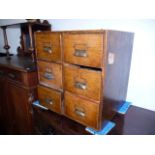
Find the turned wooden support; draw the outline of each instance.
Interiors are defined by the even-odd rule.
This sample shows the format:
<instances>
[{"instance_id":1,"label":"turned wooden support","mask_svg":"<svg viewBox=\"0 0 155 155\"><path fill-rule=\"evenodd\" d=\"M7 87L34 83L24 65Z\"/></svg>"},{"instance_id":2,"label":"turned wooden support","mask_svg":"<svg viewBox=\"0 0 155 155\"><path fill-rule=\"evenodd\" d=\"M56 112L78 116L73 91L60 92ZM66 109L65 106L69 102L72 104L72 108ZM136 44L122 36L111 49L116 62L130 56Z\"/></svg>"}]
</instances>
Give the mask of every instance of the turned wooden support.
<instances>
[{"instance_id":1,"label":"turned wooden support","mask_svg":"<svg viewBox=\"0 0 155 155\"><path fill-rule=\"evenodd\" d=\"M6 51L7 56L6 57L7 59L11 59L9 50L10 48L9 44L8 43L7 35L6 30L7 27L2 27L3 30L4 42L5 43L4 48Z\"/></svg>"},{"instance_id":2,"label":"turned wooden support","mask_svg":"<svg viewBox=\"0 0 155 155\"><path fill-rule=\"evenodd\" d=\"M32 60L35 61L35 57L33 43L33 38L32 25L30 23L28 26L30 40L30 45L29 50L32 54L31 53L32 57Z\"/></svg>"}]
</instances>

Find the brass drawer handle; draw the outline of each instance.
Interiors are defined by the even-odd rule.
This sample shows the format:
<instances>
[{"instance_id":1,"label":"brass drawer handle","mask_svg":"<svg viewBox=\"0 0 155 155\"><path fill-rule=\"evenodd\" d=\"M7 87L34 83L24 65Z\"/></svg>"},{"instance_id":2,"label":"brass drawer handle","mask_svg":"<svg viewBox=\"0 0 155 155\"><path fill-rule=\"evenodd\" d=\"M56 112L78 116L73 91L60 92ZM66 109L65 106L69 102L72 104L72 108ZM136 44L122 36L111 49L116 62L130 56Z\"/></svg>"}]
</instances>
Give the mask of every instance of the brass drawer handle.
<instances>
[{"instance_id":1,"label":"brass drawer handle","mask_svg":"<svg viewBox=\"0 0 155 155\"><path fill-rule=\"evenodd\" d=\"M46 52L50 54L52 53L52 48L48 46L44 46L43 48L44 52Z\"/></svg>"},{"instance_id":2,"label":"brass drawer handle","mask_svg":"<svg viewBox=\"0 0 155 155\"><path fill-rule=\"evenodd\" d=\"M76 116L77 115L81 117L85 117L86 115L84 111L83 110L75 109Z\"/></svg>"},{"instance_id":3,"label":"brass drawer handle","mask_svg":"<svg viewBox=\"0 0 155 155\"><path fill-rule=\"evenodd\" d=\"M74 56L79 57L88 57L88 54L86 50L80 50L76 49L74 53Z\"/></svg>"},{"instance_id":4,"label":"brass drawer handle","mask_svg":"<svg viewBox=\"0 0 155 155\"><path fill-rule=\"evenodd\" d=\"M14 79L16 78L16 75L12 73L9 73L8 76L9 78Z\"/></svg>"},{"instance_id":5,"label":"brass drawer handle","mask_svg":"<svg viewBox=\"0 0 155 155\"><path fill-rule=\"evenodd\" d=\"M87 87L86 83L76 82L75 83L75 87L82 90L86 90L87 88Z\"/></svg>"},{"instance_id":6,"label":"brass drawer handle","mask_svg":"<svg viewBox=\"0 0 155 155\"><path fill-rule=\"evenodd\" d=\"M49 80L53 80L54 79L54 75L51 73L45 72L43 76L45 76L43 77Z\"/></svg>"},{"instance_id":7,"label":"brass drawer handle","mask_svg":"<svg viewBox=\"0 0 155 155\"><path fill-rule=\"evenodd\" d=\"M45 102L48 104L53 105L54 104L53 100L49 99L45 99Z\"/></svg>"}]
</instances>

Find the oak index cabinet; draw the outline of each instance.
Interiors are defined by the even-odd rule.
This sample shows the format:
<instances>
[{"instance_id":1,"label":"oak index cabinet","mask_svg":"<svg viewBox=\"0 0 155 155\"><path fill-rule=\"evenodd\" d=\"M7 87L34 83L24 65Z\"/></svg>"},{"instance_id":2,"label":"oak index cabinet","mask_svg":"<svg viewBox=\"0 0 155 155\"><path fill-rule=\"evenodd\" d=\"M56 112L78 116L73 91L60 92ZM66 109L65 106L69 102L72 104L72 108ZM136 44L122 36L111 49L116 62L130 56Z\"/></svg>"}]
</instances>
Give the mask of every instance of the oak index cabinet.
<instances>
[{"instance_id":1,"label":"oak index cabinet","mask_svg":"<svg viewBox=\"0 0 155 155\"><path fill-rule=\"evenodd\" d=\"M38 90L38 96L40 104L57 113L96 130L100 130L102 128L104 120L111 120L115 114L115 109L118 104L126 100L128 82L130 67L132 53L133 39L133 33L109 30L86 30L88 31L83 31L41 32L37 32L35 35L37 56L38 72L39 83Z\"/></svg>"}]
</instances>

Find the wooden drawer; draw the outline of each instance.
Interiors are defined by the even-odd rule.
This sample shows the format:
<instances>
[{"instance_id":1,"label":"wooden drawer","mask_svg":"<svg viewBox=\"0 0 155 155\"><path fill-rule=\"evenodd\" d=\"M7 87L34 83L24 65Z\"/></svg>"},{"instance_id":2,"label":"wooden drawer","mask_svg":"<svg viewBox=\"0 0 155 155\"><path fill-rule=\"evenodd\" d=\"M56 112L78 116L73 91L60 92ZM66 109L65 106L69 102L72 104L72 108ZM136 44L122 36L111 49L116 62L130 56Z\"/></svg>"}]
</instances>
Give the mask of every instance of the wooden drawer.
<instances>
[{"instance_id":1,"label":"wooden drawer","mask_svg":"<svg viewBox=\"0 0 155 155\"><path fill-rule=\"evenodd\" d=\"M38 61L38 68L39 80L40 84L42 84L48 87L59 89L62 89L62 66L61 64L51 63L46 62L42 61Z\"/></svg>"},{"instance_id":2,"label":"wooden drawer","mask_svg":"<svg viewBox=\"0 0 155 155\"><path fill-rule=\"evenodd\" d=\"M38 33L36 33L36 47L37 55L37 59L42 60L52 61L57 62L61 62L62 58L61 60L61 48L60 43L61 45L60 40L60 33L40 32Z\"/></svg>"},{"instance_id":3,"label":"wooden drawer","mask_svg":"<svg viewBox=\"0 0 155 155\"><path fill-rule=\"evenodd\" d=\"M42 105L55 112L60 113L61 113L61 100L62 98L61 93L52 89L47 88L42 86L38 86L38 97L41 105Z\"/></svg>"},{"instance_id":4,"label":"wooden drawer","mask_svg":"<svg viewBox=\"0 0 155 155\"><path fill-rule=\"evenodd\" d=\"M103 52L103 34L87 33L82 33L76 34L78 33L73 34L67 33L63 35L63 39L64 55L65 62L71 63L73 64L77 64L81 65L94 67L101 68L102 64Z\"/></svg>"},{"instance_id":5,"label":"wooden drawer","mask_svg":"<svg viewBox=\"0 0 155 155\"><path fill-rule=\"evenodd\" d=\"M7 69L7 71L6 75L8 79L18 83L23 83L24 85L24 81L22 72L20 72L15 70L9 69Z\"/></svg>"},{"instance_id":6,"label":"wooden drawer","mask_svg":"<svg viewBox=\"0 0 155 155\"><path fill-rule=\"evenodd\" d=\"M65 64L64 71L64 84L65 90L69 91L76 94L84 96L97 101L100 101L101 97L102 84L101 80L102 81L101 71L97 71L93 70L80 68L80 67L67 64Z\"/></svg>"},{"instance_id":7,"label":"wooden drawer","mask_svg":"<svg viewBox=\"0 0 155 155\"><path fill-rule=\"evenodd\" d=\"M83 99L72 94L68 92L65 92L65 115L74 120L78 122L84 124L82 125L88 126L92 128L97 129L98 127L98 123L99 109L99 105L90 101Z\"/></svg>"}]
</instances>

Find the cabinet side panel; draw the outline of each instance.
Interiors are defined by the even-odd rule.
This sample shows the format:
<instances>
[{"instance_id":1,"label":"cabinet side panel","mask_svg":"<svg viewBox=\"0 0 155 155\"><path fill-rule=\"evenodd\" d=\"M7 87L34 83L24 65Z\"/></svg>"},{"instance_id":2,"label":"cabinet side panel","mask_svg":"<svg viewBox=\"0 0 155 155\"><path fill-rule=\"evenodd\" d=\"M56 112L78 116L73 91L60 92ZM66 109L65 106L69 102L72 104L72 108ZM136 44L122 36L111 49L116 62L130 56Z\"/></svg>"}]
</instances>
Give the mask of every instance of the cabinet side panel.
<instances>
[{"instance_id":1,"label":"cabinet side panel","mask_svg":"<svg viewBox=\"0 0 155 155\"><path fill-rule=\"evenodd\" d=\"M134 34L132 33L123 32L115 31L107 31L107 45L106 64L106 69L105 74L106 74L105 78L104 89L104 102L109 104L112 107L118 103L119 103L126 100L127 91L128 87L128 83L130 70L130 67L132 55L133 42Z\"/></svg>"}]
</instances>

